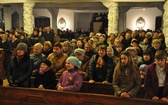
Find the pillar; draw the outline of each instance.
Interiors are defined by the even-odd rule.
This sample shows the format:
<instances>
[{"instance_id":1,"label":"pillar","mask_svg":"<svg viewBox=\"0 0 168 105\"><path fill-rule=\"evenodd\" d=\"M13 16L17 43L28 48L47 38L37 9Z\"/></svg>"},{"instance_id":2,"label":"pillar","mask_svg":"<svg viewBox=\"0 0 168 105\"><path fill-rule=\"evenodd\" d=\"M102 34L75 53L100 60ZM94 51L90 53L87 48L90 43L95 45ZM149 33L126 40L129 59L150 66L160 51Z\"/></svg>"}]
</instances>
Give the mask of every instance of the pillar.
<instances>
[{"instance_id":1,"label":"pillar","mask_svg":"<svg viewBox=\"0 0 168 105\"><path fill-rule=\"evenodd\" d=\"M164 7L162 8L164 8L163 21L163 32L165 36L166 47L167 45L168 47L168 40L167 42L168 38L168 0L166 0L165 4L164 2Z\"/></svg>"},{"instance_id":2,"label":"pillar","mask_svg":"<svg viewBox=\"0 0 168 105\"><path fill-rule=\"evenodd\" d=\"M111 33L118 34L118 22L119 16L118 3L114 2L109 2L111 3L107 2L103 2L103 5L108 8L108 35Z\"/></svg>"},{"instance_id":3,"label":"pillar","mask_svg":"<svg viewBox=\"0 0 168 105\"><path fill-rule=\"evenodd\" d=\"M28 35L31 35L33 33L34 21L33 8L35 4L34 2L27 2L23 4L23 16L24 30Z\"/></svg>"},{"instance_id":4,"label":"pillar","mask_svg":"<svg viewBox=\"0 0 168 105\"><path fill-rule=\"evenodd\" d=\"M58 29L57 24L57 18L59 10L60 9L52 8L48 8L48 9L52 16L52 26L51 26L55 33L57 33L57 27Z\"/></svg>"}]
</instances>

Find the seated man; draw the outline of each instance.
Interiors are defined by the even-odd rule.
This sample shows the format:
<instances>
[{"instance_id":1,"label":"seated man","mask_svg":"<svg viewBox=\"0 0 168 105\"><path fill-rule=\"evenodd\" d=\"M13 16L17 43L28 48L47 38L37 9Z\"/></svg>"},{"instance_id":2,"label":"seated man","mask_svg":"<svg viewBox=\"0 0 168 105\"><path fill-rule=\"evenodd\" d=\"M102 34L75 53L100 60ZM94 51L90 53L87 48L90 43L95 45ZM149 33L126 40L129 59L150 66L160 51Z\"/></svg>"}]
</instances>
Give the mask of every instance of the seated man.
<instances>
[{"instance_id":1,"label":"seated man","mask_svg":"<svg viewBox=\"0 0 168 105\"><path fill-rule=\"evenodd\" d=\"M62 73L66 70L65 65L66 59L68 56L68 55L63 53L62 45L59 43L55 43L53 47L53 53L50 54L47 59L53 64L51 66L52 68L55 72L57 80L58 79L59 79Z\"/></svg>"},{"instance_id":2,"label":"seated man","mask_svg":"<svg viewBox=\"0 0 168 105\"><path fill-rule=\"evenodd\" d=\"M89 79L89 83L100 82L104 83L102 84L111 83L112 81L112 77L114 69L114 67L113 60L109 57L108 57L106 53L107 49L106 45L102 44L103 45L99 45L97 49L98 49L98 53L92 56L89 62L88 69L88 74L90 81Z\"/></svg>"}]
</instances>

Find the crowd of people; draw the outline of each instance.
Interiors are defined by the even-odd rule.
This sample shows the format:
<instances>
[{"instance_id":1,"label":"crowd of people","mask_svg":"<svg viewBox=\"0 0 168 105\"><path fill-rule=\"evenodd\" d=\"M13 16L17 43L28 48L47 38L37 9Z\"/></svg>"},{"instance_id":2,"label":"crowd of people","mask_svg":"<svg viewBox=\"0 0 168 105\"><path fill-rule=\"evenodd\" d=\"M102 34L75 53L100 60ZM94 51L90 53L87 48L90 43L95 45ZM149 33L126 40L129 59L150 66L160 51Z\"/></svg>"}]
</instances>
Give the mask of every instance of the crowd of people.
<instances>
[{"instance_id":1,"label":"crowd of people","mask_svg":"<svg viewBox=\"0 0 168 105\"><path fill-rule=\"evenodd\" d=\"M0 31L1 35L0 46L0 51L4 52L5 56L3 60L3 65L6 71L5 77L7 77L10 86L27 87L31 87L30 77L35 77L34 87L41 89L55 89L59 91L79 91L82 85L82 81L87 81L90 83L100 82L104 84L112 83L112 87L115 92L114 96L125 97L135 97L140 88L145 88L146 92L145 98L155 100L159 100L163 101L168 102L168 64L167 55L168 57L165 41L165 37L161 30L152 31L150 30L127 30L116 35L112 33L108 34L106 33L102 33L86 32L81 29L79 32L72 32L68 30L64 31L58 30L57 35L49 26L44 28L35 28L31 36L28 36L26 33L19 31L19 29L3 31L3 30ZM2 86L4 77L0 77L0 84ZM59 79L58 83L56 83L56 79ZM63 32L67 33L63 35Z\"/></svg>"}]
</instances>

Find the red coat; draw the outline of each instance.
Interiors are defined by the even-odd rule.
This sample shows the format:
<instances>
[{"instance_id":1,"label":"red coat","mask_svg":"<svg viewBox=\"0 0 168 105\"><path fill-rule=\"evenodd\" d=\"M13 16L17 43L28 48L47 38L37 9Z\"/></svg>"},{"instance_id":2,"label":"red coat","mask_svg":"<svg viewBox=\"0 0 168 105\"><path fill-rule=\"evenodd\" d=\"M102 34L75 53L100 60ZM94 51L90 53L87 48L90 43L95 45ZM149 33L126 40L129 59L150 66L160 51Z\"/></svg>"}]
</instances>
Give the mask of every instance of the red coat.
<instances>
[{"instance_id":1,"label":"red coat","mask_svg":"<svg viewBox=\"0 0 168 105\"><path fill-rule=\"evenodd\" d=\"M152 65L151 63L148 67L147 65L146 74L145 82L146 96L144 96L148 99L152 99L154 96L158 96L159 87L158 78L156 72L156 65L154 62ZM163 97L167 97L168 99L168 65L166 62L165 67L164 69L166 73L165 82L163 94Z\"/></svg>"}]
</instances>

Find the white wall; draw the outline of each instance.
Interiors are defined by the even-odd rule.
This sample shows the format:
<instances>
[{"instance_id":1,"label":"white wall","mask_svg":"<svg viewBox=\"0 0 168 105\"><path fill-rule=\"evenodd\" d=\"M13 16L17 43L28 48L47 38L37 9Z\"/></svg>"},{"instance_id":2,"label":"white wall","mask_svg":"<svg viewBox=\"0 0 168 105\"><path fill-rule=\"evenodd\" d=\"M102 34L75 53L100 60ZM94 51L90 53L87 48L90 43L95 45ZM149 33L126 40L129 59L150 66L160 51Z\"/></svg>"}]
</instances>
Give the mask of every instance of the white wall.
<instances>
[{"instance_id":1,"label":"white wall","mask_svg":"<svg viewBox=\"0 0 168 105\"><path fill-rule=\"evenodd\" d=\"M57 24L58 22L61 17L63 17L64 18L66 22L66 27L62 30L66 30L68 28L70 30L74 31L74 11L72 10L63 9L59 9L58 15L57 18ZM57 26L58 26L59 25L57 25Z\"/></svg>"},{"instance_id":2,"label":"white wall","mask_svg":"<svg viewBox=\"0 0 168 105\"><path fill-rule=\"evenodd\" d=\"M155 20L157 16L161 16L162 14L162 12L157 8L134 8L130 9L128 12L127 10L126 17L126 28L133 29L131 30L135 30L137 29L136 24L136 20L141 16L145 19L146 23L145 27L143 28L144 30L149 29L155 30Z\"/></svg>"},{"instance_id":3,"label":"white wall","mask_svg":"<svg viewBox=\"0 0 168 105\"><path fill-rule=\"evenodd\" d=\"M46 9L34 9L33 11L34 15L34 19L36 17L42 16L50 18L50 25L52 29L52 16L50 12Z\"/></svg>"},{"instance_id":4,"label":"white wall","mask_svg":"<svg viewBox=\"0 0 168 105\"><path fill-rule=\"evenodd\" d=\"M59 19L62 17L65 19L66 23L66 27L63 29L66 30L67 28L73 31L74 29L74 11L72 10L60 9L58 13L57 20L58 21L54 23L57 24ZM35 9L33 10L34 16L34 17L45 16L45 17L49 17L50 19L50 25L52 29L52 16L50 12L46 9Z\"/></svg>"}]
</instances>

